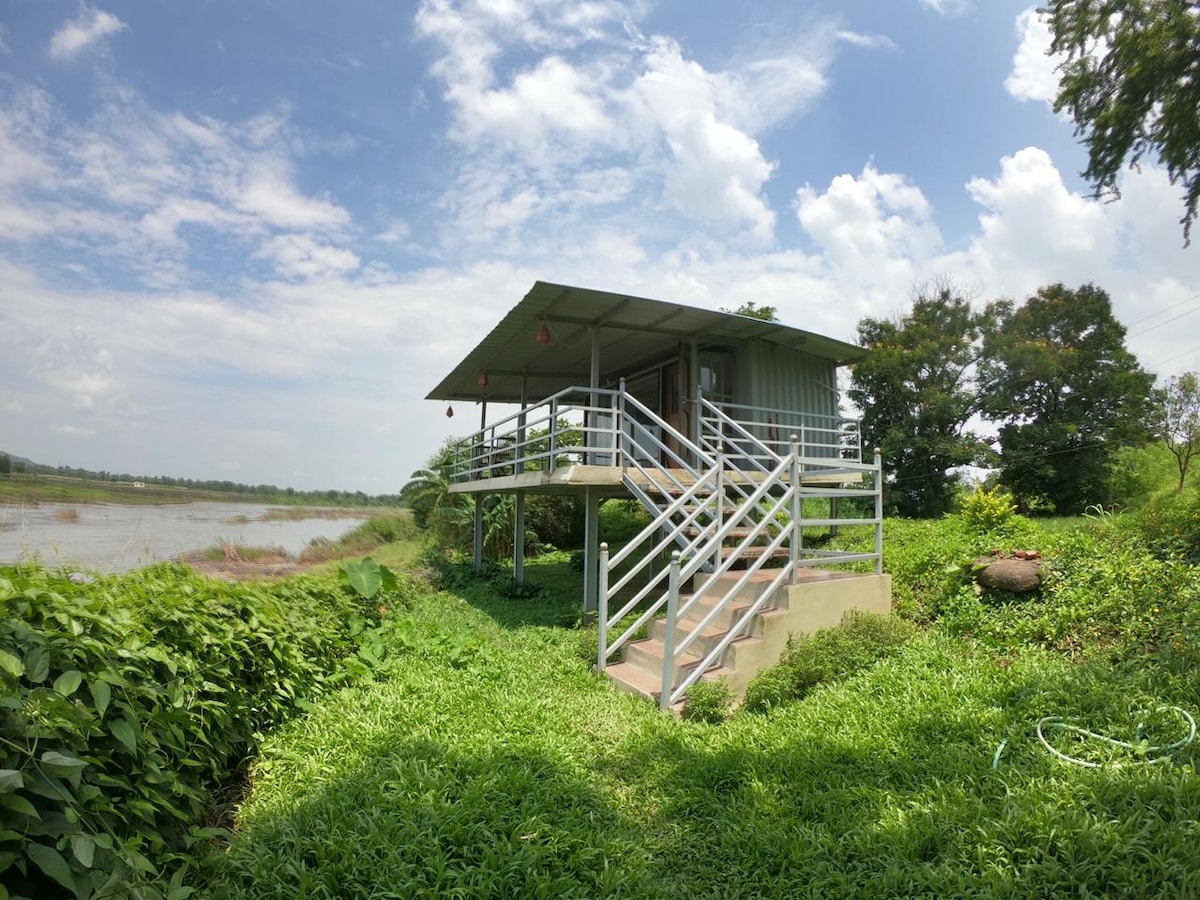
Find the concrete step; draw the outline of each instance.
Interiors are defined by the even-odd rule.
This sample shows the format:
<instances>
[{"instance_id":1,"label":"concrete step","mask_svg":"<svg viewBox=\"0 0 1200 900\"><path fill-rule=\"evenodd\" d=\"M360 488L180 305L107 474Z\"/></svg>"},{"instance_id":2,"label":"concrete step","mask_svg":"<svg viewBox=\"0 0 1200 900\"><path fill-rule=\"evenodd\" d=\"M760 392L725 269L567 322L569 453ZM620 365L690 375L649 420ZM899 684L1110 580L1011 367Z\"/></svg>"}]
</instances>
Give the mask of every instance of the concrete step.
<instances>
[{"instance_id":1,"label":"concrete step","mask_svg":"<svg viewBox=\"0 0 1200 900\"><path fill-rule=\"evenodd\" d=\"M661 670L652 675L623 661L606 667L605 674L618 690L647 698L658 704L661 692ZM721 667L714 667L701 676L701 680L714 680L724 677L728 679L734 674L731 670ZM680 702L672 707L673 711L680 712L684 704Z\"/></svg>"},{"instance_id":2,"label":"concrete step","mask_svg":"<svg viewBox=\"0 0 1200 900\"><path fill-rule=\"evenodd\" d=\"M656 674L660 680L662 676L664 646L661 639L647 638L626 645L623 662L627 663L648 673ZM703 655L690 649L677 658L673 671L673 679L677 682L692 671L702 662Z\"/></svg>"}]
</instances>

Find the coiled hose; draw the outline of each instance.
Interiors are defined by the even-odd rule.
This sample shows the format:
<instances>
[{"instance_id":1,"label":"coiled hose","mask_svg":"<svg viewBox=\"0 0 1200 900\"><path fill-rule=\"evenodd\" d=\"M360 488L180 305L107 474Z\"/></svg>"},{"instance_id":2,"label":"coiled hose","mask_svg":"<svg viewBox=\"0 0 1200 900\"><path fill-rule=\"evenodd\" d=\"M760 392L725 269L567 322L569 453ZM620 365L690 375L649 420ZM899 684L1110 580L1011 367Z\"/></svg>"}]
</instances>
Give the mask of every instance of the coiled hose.
<instances>
[{"instance_id":1,"label":"coiled hose","mask_svg":"<svg viewBox=\"0 0 1200 900\"><path fill-rule=\"evenodd\" d=\"M1115 768L1124 765L1120 760L1107 764L1083 759L1066 754L1052 746L1045 735L1048 730L1068 731L1089 739L1135 752L1144 765L1156 765L1172 758L1178 751L1191 744L1195 740L1197 729L1195 720L1191 714L1178 706L1161 706L1156 709L1155 713L1171 711L1179 715L1187 727L1187 734L1181 739L1170 744L1158 746L1144 746L1144 722L1137 726L1135 742L1112 738L1073 724L1078 719L1053 716L1042 717L1036 724L1036 735L1041 744L1054 756L1068 763L1090 768L1098 768L1108 765ZM998 770L1001 756L1008 743L1007 738L996 748L991 767Z\"/></svg>"}]
</instances>

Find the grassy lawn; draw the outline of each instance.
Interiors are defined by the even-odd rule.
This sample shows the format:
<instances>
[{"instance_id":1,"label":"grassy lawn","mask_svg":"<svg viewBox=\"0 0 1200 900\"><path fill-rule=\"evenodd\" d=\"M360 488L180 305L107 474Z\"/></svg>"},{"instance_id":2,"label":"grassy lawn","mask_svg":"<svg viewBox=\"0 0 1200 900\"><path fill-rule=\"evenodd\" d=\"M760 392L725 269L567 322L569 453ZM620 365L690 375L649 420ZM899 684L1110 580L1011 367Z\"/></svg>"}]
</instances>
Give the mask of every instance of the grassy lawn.
<instances>
[{"instance_id":1,"label":"grassy lawn","mask_svg":"<svg viewBox=\"0 0 1200 900\"><path fill-rule=\"evenodd\" d=\"M1200 709L1193 621L1183 607L1171 654L1064 653L1051 641L1031 638L1051 611L968 609L968 600L944 589L935 603L933 547L954 541L922 524L893 534L895 565L913 582L928 580L917 619L944 616L886 661L766 714L738 713L722 725L702 725L659 715L649 703L618 693L587 669L587 633L565 626L578 612L569 566L552 557L541 597L502 600L490 582L463 583L451 591L414 588L393 608L392 655L371 683L346 689L266 738L232 844L201 895L212 898L627 897L1200 896L1200 795L1194 743L1160 766L1118 749L1061 747L1111 764L1093 769L1063 763L1036 741L1035 724L1046 715L1077 716L1094 731L1131 739L1142 721L1150 744L1178 739L1182 725L1160 705ZM1052 621L1125 616L1124 607L1087 607L1112 593L1082 561L1062 576L1092 585L1060 593L1067 608ZM1100 647L1107 631L1079 629ZM1146 584L1163 575L1144 562Z\"/></svg>"}]
</instances>

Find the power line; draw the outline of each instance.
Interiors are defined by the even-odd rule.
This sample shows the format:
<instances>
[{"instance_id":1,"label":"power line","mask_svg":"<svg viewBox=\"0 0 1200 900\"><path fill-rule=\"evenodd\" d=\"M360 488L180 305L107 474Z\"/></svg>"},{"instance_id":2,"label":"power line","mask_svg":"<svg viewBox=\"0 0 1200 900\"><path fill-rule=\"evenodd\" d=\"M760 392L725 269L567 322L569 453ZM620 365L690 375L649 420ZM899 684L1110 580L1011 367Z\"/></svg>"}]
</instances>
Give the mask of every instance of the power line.
<instances>
[{"instance_id":1,"label":"power line","mask_svg":"<svg viewBox=\"0 0 1200 900\"><path fill-rule=\"evenodd\" d=\"M1129 327L1139 324L1144 321L1151 319L1177 308L1200 297L1200 293L1197 293L1164 309L1155 312L1129 323Z\"/></svg>"},{"instance_id":2,"label":"power line","mask_svg":"<svg viewBox=\"0 0 1200 900\"><path fill-rule=\"evenodd\" d=\"M1129 335L1130 338L1142 335L1191 314L1197 311L1197 309L1190 309L1178 315L1159 323Z\"/></svg>"}]
</instances>

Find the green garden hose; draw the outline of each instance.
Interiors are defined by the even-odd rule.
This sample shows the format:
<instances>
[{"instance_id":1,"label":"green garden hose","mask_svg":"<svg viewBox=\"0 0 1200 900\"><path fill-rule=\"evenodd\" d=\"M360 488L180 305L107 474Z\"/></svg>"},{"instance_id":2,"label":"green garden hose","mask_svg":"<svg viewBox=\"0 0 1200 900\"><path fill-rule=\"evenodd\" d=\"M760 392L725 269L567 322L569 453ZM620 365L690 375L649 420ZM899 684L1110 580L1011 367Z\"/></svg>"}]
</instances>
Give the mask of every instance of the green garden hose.
<instances>
[{"instance_id":1,"label":"green garden hose","mask_svg":"<svg viewBox=\"0 0 1200 900\"><path fill-rule=\"evenodd\" d=\"M1140 761L1147 765L1155 765L1172 758L1179 751L1195 741L1197 727L1193 716L1184 709L1174 706L1161 706L1154 711L1158 713L1169 711L1176 712L1187 725L1187 734L1181 739L1170 744L1158 746L1146 746L1143 736L1145 729L1144 723L1138 723L1135 741L1128 741L1112 738L1073 724L1078 719L1055 716L1044 717L1037 722L1036 733L1039 741L1054 756L1066 762L1090 768L1099 768L1106 764L1078 758L1062 752L1051 745L1046 736L1046 730L1069 731L1085 738L1132 751L1138 755ZM992 762L992 769L998 769L1001 755L1009 742L1006 738L996 749ZM1122 761L1107 764L1113 767L1121 767Z\"/></svg>"}]
</instances>

